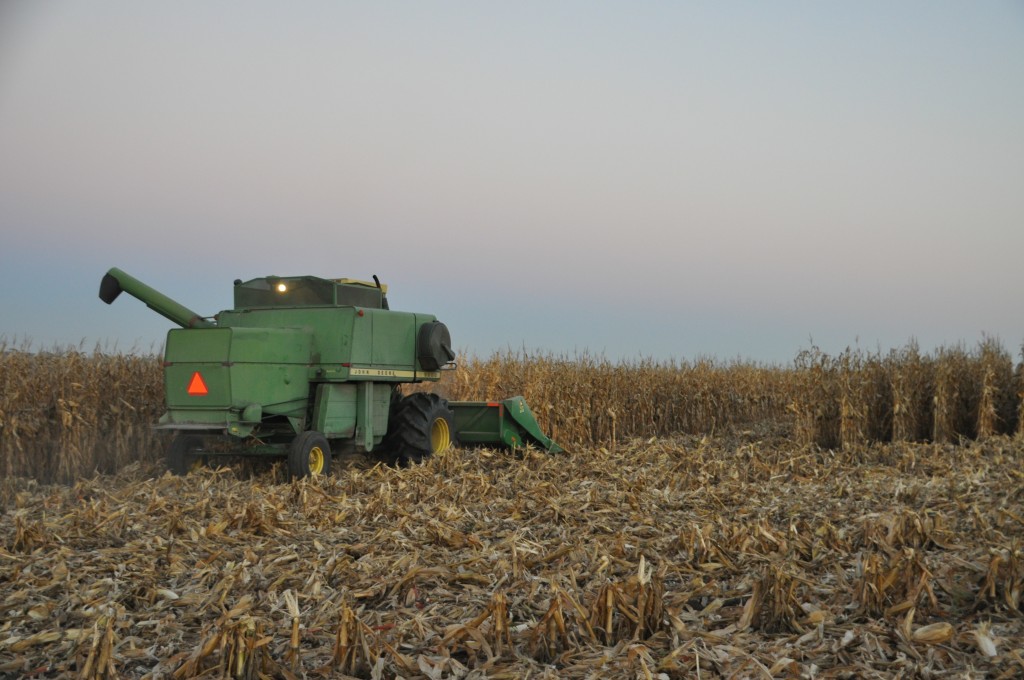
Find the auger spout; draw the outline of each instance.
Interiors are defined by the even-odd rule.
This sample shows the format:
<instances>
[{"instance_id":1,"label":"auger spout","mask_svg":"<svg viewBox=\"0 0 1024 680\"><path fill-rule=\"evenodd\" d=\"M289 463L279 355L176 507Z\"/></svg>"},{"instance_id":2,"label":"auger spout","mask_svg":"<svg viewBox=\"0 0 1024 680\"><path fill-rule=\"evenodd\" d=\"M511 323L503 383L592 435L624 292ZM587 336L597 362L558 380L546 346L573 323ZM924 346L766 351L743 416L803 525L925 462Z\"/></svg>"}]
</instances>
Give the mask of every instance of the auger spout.
<instances>
[{"instance_id":1,"label":"auger spout","mask_svg":"<svg viewBox=\"0 0 1024 680\"><path fill-rule=\"evenodd\" d=\"M151 309L183 328L209 328L217 326L214 322L204 319L200 315L117 268L111 268L104 276L100 284L99 298L110 305L122 292L126 292L144 303Z\"/></svg>"}]
</instances>

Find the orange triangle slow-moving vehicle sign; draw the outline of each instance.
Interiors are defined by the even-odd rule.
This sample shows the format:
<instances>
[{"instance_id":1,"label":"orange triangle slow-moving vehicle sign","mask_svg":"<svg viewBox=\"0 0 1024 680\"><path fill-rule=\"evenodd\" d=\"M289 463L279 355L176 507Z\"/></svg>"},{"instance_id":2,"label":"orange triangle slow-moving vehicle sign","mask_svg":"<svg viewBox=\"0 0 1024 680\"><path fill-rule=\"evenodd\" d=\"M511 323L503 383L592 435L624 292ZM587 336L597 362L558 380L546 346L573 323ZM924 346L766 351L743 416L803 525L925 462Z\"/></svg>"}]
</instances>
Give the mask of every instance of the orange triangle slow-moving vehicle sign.
<instances>
[{"instance_id":1,"label":"orange triangle slow-moving vehicle sign","mask_svg":"<svg viewBox=\"0 0 1024 680\"><path fill-rule=\"evenodd\" d=\"M187 394L194 396L202 396L208 394L208 389L202 377L197 370L193 375L187 390Z\"/></svg>"}]
</instances>

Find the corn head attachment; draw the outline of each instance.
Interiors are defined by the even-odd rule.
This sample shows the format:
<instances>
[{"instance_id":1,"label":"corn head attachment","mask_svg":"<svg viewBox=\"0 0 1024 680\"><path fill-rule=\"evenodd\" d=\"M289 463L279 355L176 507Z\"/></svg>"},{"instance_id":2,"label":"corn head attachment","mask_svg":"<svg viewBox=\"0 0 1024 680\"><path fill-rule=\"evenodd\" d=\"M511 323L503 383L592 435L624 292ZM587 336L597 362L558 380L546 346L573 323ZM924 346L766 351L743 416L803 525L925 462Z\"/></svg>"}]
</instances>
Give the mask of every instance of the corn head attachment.
<instances>
[{"instance_id":1,"label":"corn head attachment","mask_svg":"<svg viewBox=\"0 0 1024 680\"><path fill-rule=\"evenodd\" d=\"M503 446L514 449L531 446L553 453L563 452L562 448L542 432L541 428L529 407L521 395L498 402L449 402L455 416L455 426L460 443L467 444Z\"/></svg>"}]
</instances>

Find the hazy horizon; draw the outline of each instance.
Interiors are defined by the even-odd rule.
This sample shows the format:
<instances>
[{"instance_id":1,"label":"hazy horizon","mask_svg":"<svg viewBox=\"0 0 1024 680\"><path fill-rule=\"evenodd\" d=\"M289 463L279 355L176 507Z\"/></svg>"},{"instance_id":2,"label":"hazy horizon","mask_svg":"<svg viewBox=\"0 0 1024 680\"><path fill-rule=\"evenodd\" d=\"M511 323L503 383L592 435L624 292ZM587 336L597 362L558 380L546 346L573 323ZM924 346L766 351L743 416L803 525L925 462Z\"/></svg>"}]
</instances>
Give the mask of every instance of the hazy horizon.
<instances>
[{"instance_id":1,"label":"hazy horizon","mask_svg":"<svg viewBox=\"0 0 1024 680\"><path fill-rule=\"evenodd\" d=\"M31 339L39 346L86 343L145 348L161 343L170 324L134 300L102 304L96 294L103 272L116 265L204 315L231 307L231 280L268 275L381 276L394 309L434 313L449 325L457 348L480 357L508 348L567 355L587 351L614 359L718 357L786 364L812 343L833 354L851 345L886 351L916 339L923 351L996 336L1018 359L1024 328L1018 300L1024 281L1024 5L1017 3L672 3L360 4L315 2L296 7L263 2L154 5L117 1L100 4L13 2L0 6L0 336Z\"/></svg>"}]
</instances>

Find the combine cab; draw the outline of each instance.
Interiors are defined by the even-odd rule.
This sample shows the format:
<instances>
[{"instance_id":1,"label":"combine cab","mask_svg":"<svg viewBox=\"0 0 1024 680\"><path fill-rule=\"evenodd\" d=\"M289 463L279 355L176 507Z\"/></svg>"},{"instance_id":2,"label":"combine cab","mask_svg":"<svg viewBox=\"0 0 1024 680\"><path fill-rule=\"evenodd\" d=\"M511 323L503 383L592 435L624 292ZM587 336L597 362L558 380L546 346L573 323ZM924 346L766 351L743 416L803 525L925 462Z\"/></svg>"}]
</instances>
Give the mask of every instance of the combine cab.
<instances>
[{"instance_id":1,"label":"combine cab","mask_svg":"<svg viewBox=\"0 0 1024 680\"><path fill-rule=\"evenodd\" d=\"M386 287L377 281L272 276L234 283L234 308L206 319L114 267L102 279L99 296L108 305L125 291L180 327L168 332L164 362L166 411L156 426L176 432L168 452L168 468L180 474L216 455L263 455L287 458L290 475L297 477L329 473L333 451L348 450L375 453L388 461L417 462L458 442L476 445L535 446L554 453L562 449L545 436L521 396L499 402L452 402L422 391L402 396L401 385L438 381L442 371L454 368L449 329L433 315L389 310Z\"/></svg>"}]
</instances>

